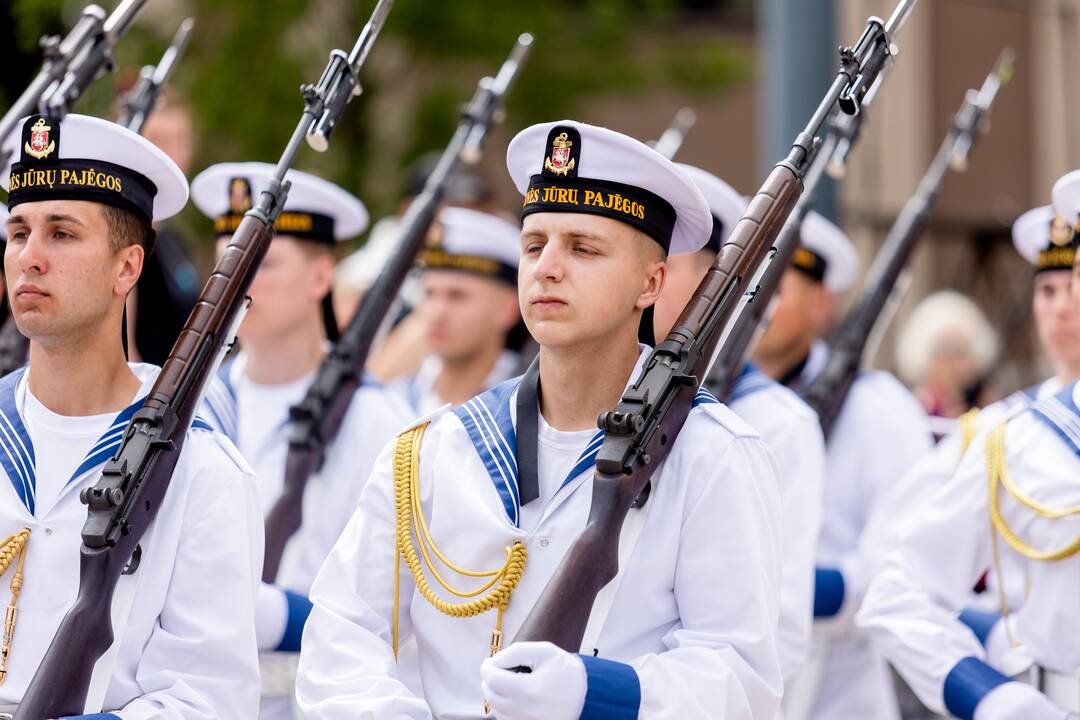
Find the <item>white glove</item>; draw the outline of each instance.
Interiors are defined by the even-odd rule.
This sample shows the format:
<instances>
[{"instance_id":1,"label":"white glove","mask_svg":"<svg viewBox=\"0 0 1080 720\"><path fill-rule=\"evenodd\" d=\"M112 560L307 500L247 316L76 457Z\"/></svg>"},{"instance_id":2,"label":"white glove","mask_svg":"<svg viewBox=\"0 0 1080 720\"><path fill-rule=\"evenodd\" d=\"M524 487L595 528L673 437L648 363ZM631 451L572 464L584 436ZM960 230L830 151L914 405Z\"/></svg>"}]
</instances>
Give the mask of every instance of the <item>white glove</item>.
<instances>
[{"instance_id":1,"label":"white glove","mask_svg":"<svg viewBox=\"0 0 1080 720\"><path fill-rule=\"evenodd\" d=\"M1007 682L991 690L976 706L973 720L1066 720L1071 716L1051 701L1042 693L1032 686L1017 682Z\"/></svg>"},{"instance_id":2,"label":"white glove","mask_svg":"<svg viewBox=\"0 0 1080 720\"><path fill-rule=\"evenodd\" d=\"M483 696L490 706L495 716L501 720L578 720L583 710L587 691L587 675L584 665L578 656L567 652L548 642L523 642L510 645L493 657L484 660L481 667L481 681ZM532 668L530 673L514 672L511 668L522 666Z\"/></svg>"}]
</instances>

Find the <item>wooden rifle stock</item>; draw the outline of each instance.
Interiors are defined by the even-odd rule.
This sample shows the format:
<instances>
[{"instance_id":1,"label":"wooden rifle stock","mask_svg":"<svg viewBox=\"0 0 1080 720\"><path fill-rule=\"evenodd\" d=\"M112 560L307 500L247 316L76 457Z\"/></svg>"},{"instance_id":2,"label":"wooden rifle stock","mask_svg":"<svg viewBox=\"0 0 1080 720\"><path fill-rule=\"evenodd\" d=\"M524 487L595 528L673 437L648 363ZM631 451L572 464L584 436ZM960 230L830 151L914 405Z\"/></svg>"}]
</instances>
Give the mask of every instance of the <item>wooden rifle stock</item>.
<instances>
[{"instance_id":1,"label":"wooden rifle stock","mask_svg":"<svg viewBox=\"0 0 1080 720\"><path fill-rule=\"evenodd\" d=\"M162 503L201 395L214 370L214 360L231 329L258 266L264 256L272 236L272 226L250 214L245 217L214 270L149 395L126 429L123 443L116 457L107 462L97 485L83 491L82 498L90 507L83 533L83 545L80 552L80 587L76 602L66 614L15 715L18 720L34 720L82 714L94 665L112 642L111 609L116 583Z\"/></svg>"},{"instance_id":2,"label":"wooden rifle stock","mask_svg":"<svg viewBox=\"0 0 1080 720\"><path fill-rule=\"evenodd\" d=\"M360 64L342 66L335 52L318 85L301 88L306 101L302 115L254 209L248 211L219 259L142 408L130 419L117 454L105 464L99 482L82 491L81 498L89 507L80 554L80 585L76 601L65 615L17 711L16 720L38 720L83 714L93 667L112 643L111 608L116 585L128 561L138 567L138 544L161 507L198 404L237 330L248 290L273 238L274 224L286 201L289 184L285 177L317 116L327 118L326 101L355 79ZM361 35L370 44L378 33L392 0L381 0ZM146 0L124 0L122 7L140 4Z\"/></svg>"}]
</instances>

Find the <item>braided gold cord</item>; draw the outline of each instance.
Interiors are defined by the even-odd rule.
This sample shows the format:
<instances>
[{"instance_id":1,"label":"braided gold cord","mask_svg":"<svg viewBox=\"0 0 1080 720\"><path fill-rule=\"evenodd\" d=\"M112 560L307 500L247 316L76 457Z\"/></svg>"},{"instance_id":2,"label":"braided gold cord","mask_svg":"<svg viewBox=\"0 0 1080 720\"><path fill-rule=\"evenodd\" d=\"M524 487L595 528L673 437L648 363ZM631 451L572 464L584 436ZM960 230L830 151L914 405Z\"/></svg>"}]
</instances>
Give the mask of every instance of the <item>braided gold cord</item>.
<instances>
[{"instance_id":1,"label":"braided gold cord","mask_svg":"<svg viewBox=\"0 0 1080 720\"><path fill-rule=\"evenodd\" d=\"M0 685L6 680L7 669L17 616L17 602L23 586L23 572L26 553L30 532L29 528L24 528L17 533L8 537L0 546L0 575L6 572L17 559L16 569L11 581L11 598L6 611L5 624L2 645L0 645Z\"/></svg>"},{"instance_id":2,"label":"braided gold cord","mask_svg":"<svg viewBox=\"0 0 1080 720\"><path fill-rule=\"evenodd\" d=\"M1005 489L1015 500L1041 517L1049 519L1058 519L1080 514L1080 506L1060 509L1045 505L1022 493L1015 484L1007 468L1005 448L1005 422L991 431L987 439L986 449L989 489L989 508L992 527L1019 553L1030 560L1043 561L1056 561L1068 558L1080 552L1080 536L1064 547L1054 550L1040 550L1030 545L1016 534L1008 524L1001 512L998 487L1003 485Z\"/></svg>"},{"instance_id":3,"label":"braided gold cord","mask_svg":"<svg viewBox=\"0 0 1080 720\"><path fill-rule=\"evenodd\" d=\"M957 421L961 430L962 443L961 450L961 457L965 454L975 437L978 429L977 422L979 412L979 408L973 408L958 417Z\"/></svg>"},{"instance_id":4,"label":"braided gold cord","mask_svg":"<svg viewBox=\"0 0 1080 720\"><path fill-rule=\"evenodd\" d=\"M401 433L396 440L393 457L393 471L395 498L395 562L392 640L396 658L398 652L399 632L400 563L402 558L412 574L418 591L432 606L450 617L472 617L491 610L497 610L496 625L492 637L492 655L500 649L502 618L514 590L522 577L527 557L525 545L518 541L506 549L506 561L500 569L486 572L468 571L449 561L433 542L423 511L419 487L419 456L421 442L427 422ZM455 573L468 577L489 579L478 589L468 591L456 589L438 572L432 560L432 554ZM467 602L447 602L434 592L424 572L424 562L440 587ZM419 547L419 555L413 539L414 531Z\"/></svg>"}]
</instances>

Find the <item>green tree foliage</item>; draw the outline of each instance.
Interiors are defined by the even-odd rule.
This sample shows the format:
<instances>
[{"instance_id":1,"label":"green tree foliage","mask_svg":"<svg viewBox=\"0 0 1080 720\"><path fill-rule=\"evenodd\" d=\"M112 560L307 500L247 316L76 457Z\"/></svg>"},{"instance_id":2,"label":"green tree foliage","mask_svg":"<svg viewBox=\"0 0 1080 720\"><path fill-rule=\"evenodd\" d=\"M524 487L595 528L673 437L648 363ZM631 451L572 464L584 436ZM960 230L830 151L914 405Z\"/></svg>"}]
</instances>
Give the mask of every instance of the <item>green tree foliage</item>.
<instances>
[{"instance_id":1,"label":"green tree foliage","mask_svg":"<svg viewBox=\"0 0 1080 720\"><path fill-rule=\"evenodd\" d=\"M741 1L615 0L552 0L526 3L501 0L398 0L382 37L363 74L364 97L351 108L335 134L332 151L321 156L305 151L299 166L316 170L359 193L378 215L394 208L409 161L444 145L457 121L456 107L470 96L480 75L493 73L521 31L534 32L536 41L532 57L509 100L507 124L512 128L584 112L592 101L613 95L632 96L659 87L672 87L693 97L715 96L746 77L750 63L746 50L715 33L700 32L697 21L714 22L717 6L744 5ZM173 83L189 99L195 115L198 140L196 167L223 160L275 160L299 116L301 83L315 81L331 47L349 48L374 5L371 0L150 0L117 52L118 65L131 73L142 64L156 62L183 16L196 16L196 33ZM85 0L10 0L0 15L0 58L11 70L0 83L0 108L20 92L40 64L37 39L42 33L64 31L75 21ZM116 81L103 78L77 108L82 112L107 115ZM14 43L3 43L5 31Z\"/></svg>"}]
</instances>

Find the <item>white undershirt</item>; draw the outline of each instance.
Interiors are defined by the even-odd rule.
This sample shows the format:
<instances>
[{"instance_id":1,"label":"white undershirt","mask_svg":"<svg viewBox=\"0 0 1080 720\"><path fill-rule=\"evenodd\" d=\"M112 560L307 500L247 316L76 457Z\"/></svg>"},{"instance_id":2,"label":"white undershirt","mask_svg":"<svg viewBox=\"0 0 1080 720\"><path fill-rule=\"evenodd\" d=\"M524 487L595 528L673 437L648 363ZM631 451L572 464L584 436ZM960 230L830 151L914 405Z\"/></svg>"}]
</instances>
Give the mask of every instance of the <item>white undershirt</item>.
<instances>
[{"instance_id":1,"label":"white undershirt","mask_svg":"<svg viewBox=\"0 0 1080 720\"><path fill-rule=\"evenodd\" d=\"M23 410L27 431L34 446L36 485L35 515L42 517L52 508L74 472L81 464L90 451L116 418L118 412L87 416L66 416L55 413L42 404L27 388Z\"/></svg>"},{"instance_id":2,"label":"white undershirt","mask_svg":"<svg viewBox=\"0 0 1080 720\"><path fill-rule=\"evenodd\" d=\"M593 428L577 431L559 431L550 426L538 410L538 431L537 470L539 490L539 498L521 508L520 516L520 528L526 532L532 532L539 523L544 511L557 492L580 457L585 448L596 434L597 429Z\"/></svg>"},{"instance_id":3,"label":"white undershirt","mask_svg":"<svg viewBox=\"0 0 1080 720\"><path fill-rule=\"evenodd\" d=\"M265 513L271 507L282 491L283 483L285 436L290 407L300 402L303 398L314 377L314 373L309 373L296 380L285 383L269 385L255 383L240 372L235 380L238 411L238 448L256 469ZM268 466L272 466L276 472L268 473Z\"/></svg>"}]
</instances>

